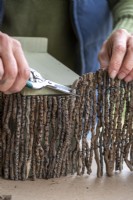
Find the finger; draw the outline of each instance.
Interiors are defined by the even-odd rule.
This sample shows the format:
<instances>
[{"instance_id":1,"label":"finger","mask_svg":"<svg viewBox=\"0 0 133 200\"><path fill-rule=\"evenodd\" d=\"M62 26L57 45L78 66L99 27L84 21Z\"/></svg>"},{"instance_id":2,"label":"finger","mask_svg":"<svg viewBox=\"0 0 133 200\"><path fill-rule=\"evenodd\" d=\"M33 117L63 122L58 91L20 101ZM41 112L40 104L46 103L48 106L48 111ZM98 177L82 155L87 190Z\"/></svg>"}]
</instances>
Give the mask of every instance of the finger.
<instances>
[{"instance_id":1,"label":"finger","mask_svg":"<svg viewBox=\"0 0 133 200\"><path fill-rule=\"evenodd\" d=\"M12 92L12 93L21 91L24 87L26 84L26 82L29 78L30 74L30 70L27 62L21 47L20 43L16 41L12 41L14 42L13 48L14 56L16 59L17 64L18 68L18 75L14 83L11 88L10 88L8 92Z\"/></svg>"},{"instance_id":2,"label":"finger","mask_svg":"<svg viewBox=\"0 0 133 200\"><path fill-rule=\"evenodd\" d=\"M129 82L133 80L133 68L129 74L128 74L124 80L127 82Z\"/></svg>"},{"instance_id":3,"label":"finger","mask_svg":"<svg viewBox=\"0 0 133 200\"><path fill-rule=\"evenodd\" d=\"M8 91L8 90L14 83L18 72L17 67L17 65L14 57L12 53L9 49L5 49L3 53L1 55L4 67L4 74L1 81L0 86L0 91L4 92Z\"/></svg>"},{"instance_id":4,"label":"finger","mask_svg":"<svg viewBox=\"0 0 133 200\"><path fill-rule=\"evenodd\" d=\"M23 78L19 75L18 75L14 83L10 89L9 87L9 90L5 93L7 94L16 93L21 91L24 87L26 83L24 79L21 79Z\"/></svg>"},{"instance_id":5,"label":"finger","mask_svg":"<svg viewBox=\"0 0 133 200\"><path fill-rule=\"evenodd\" d=\"M109 65L109 67L108 71L111 78L115 78L118 73L123 61L124 57L126 53L126 49L128 36L127 35L123 30L119 30L118 32L117 30L117 33L113 35L112 40L112 53Z\"/></svg>"},{"instance_id":6,"label":"finger","mask_svg":"<svg viewBox=\"0 0 133 200\"><path fill-rule=\"evenodd\" d=\"M4 74L4 69L2 59L0 57L0 83L2 80L2 78Z\"/></svg>"},{"instance_id":7,"label":"finger","mask_svg":"<svg viewBox=\"0 0 133 200\"><path fill-rule=\"evenodd\" d=\"M0 54L3 65L4 73L2 77L2 79L0 85L0 91L4 92L8 90L13 84L16 78L17 74L17 67L16 62L11 49L11 40L9 36L0 32Z\"/></svg>"},{"instance_id":8,"label":"finger","mask_svg":"<svg viewBox=\"0 0 133 200\"><path fill-rule=\"evenodd\" d=\"M107 48L107 43L106 40L103 44L103 45L98 55L98 59L100 63L100 67L103 69L107 69L109 65L109 58Z\"/></svg>"},{"instance_id":9,"label":"finger","mask_svg":"<svg viewBox=\"0 0 133 200\"><path fill-rule=\"evenodd\" d=\"M22 76L25 80L26 81L29 79L30 75L30 69L28 63L26 59L20 43L20 41L19 43L16 39L14 42L13 48L14 56L15 56L18 67L18 69L20 76Z\"/></svg>"},{"instance_id":10,"label":"finger","mask_svg":"<svg viewBox=\"0 0 133 200\"><path fill-rule=\"evenodd\" d=\"M128 41L127 48L127 52L125 56L124 60L122 64L122 66L118 74L118 78L120 79L124 79L131 71L133 68L133 37L130 37Z\"/></svg>"}]
</instances>

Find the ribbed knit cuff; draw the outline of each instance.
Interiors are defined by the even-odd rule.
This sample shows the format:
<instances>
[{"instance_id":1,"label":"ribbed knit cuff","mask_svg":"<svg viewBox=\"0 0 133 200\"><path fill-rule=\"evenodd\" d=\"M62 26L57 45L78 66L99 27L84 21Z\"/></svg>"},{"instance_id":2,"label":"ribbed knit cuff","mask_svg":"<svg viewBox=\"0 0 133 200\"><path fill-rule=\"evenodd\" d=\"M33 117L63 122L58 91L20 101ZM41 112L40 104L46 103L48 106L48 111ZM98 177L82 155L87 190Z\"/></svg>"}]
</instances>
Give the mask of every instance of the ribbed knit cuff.
<instances>
[{"instance_id":1,"label":"ribbed knit cuff","mask_svg":"<svg viewBox=\"0 0 133 200\"><path fill-rule=\"evenodd\" d=\"M126 14L128 15L123 15L122 17L117 20L117 21L114 25L114 30L121 29L126 29L129 33L133 33L133 15L130 15Z\"/></svg>"}]
</instances>

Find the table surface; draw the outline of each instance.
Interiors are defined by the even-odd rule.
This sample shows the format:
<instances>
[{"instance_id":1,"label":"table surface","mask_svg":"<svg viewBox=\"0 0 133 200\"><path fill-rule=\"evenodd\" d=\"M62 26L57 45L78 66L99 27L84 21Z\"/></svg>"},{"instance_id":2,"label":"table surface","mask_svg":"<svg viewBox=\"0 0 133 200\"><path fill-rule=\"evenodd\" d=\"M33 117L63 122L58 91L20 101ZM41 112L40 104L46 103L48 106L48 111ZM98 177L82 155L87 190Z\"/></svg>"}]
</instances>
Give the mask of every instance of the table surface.
<instances>
[{"instance_id":1,"label":"table surface","mask_svg":"<svg viewBox=\"0 0 133 200\"><path fill-rule=\"evenodd\" d=\"M46 180L26 181L12 181L0 179L0 195L12 195L12 200L61 200L59 199L66 200L121 200L133 200L133 173L131 172L125 166L123 172L116 172L113 177L107 177L105 173L102 178L96 178L96 168L97 167L93 166L93 172L90 176L86 175L82 176L71 175L67 177L63 177L59 178Z\"/></svg>"}]
</instances>

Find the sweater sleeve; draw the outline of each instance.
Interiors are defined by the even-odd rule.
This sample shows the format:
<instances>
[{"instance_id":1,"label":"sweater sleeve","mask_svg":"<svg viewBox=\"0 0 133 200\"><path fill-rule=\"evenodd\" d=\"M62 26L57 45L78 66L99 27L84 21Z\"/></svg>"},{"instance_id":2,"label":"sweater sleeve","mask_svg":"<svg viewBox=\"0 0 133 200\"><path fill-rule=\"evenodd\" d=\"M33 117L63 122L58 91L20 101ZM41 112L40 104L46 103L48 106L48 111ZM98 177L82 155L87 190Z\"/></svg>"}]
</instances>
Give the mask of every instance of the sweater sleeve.
<instances>
[{"instance_id":1,"label":"sweater sleeve","mask_svg":"<svg viewBox=\"0 0 133 200\"><path fill-rule=\"evenodd\" d=\"M112 14L113 12L114 26L114 30L122 28L126 29L128 32L133 33L133 0L121 0L113 7Z\"/></svg>"}]
</instances>

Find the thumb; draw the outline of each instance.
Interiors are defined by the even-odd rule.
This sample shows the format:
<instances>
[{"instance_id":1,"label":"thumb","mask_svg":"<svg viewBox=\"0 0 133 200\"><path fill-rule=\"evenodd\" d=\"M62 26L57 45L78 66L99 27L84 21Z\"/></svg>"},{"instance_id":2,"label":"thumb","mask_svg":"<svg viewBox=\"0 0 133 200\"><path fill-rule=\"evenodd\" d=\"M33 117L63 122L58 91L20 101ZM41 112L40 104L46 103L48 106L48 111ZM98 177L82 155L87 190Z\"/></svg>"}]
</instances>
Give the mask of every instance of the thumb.
<instances>
[{"instance_id":1,"label":"thumb","mask_svg":"<svg viewBox=\"0 0 133 200\"><path fill-rule=\"evenodd\" d=\"M98 59L100 63L100 67L103 69L107 69L109 65L109 57L107 49L107 45L105 41L104 43L100 51L99 50Z\"/></svg>"}]
</instances>

